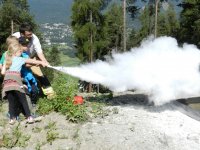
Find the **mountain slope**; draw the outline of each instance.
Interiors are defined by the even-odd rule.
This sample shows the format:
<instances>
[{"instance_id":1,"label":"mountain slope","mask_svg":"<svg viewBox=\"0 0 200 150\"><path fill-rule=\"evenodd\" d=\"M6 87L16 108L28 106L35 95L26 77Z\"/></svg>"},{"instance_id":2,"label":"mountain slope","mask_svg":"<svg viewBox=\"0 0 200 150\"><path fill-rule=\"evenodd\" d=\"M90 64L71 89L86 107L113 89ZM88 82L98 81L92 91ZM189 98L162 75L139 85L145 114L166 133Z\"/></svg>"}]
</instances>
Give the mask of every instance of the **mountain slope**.
<instances>
[{"instance_id":1,"label":"mountain slope","mask_svg":"<svg viewBox=\"0 0 200 150\"><path fill-rule=\"evenodd\" d=\"M71 8L73 1L74 0L28 0L30 6L30 10L33 15L34 15L37 22L40 23L61 23L59 22L65 23L69 23L70 21L71 12Z\"/></svg>"}]
</instances>

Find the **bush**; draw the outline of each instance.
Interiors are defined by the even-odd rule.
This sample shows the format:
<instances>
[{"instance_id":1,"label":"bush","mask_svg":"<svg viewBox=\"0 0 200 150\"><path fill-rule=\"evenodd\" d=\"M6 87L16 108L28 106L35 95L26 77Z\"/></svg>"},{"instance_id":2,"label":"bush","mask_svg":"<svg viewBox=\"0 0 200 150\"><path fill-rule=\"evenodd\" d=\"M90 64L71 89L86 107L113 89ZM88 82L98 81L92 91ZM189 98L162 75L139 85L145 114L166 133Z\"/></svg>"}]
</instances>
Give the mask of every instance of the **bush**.
<instances>
[{"instance_id":1,"label":"bush","mask_svg":"<svg viewBox=\"0 0 200 150\"><path fill-rule=\"evenodd\" d=\"M47 114L53 111L63 113L61 114L66 115L67 119L73 122L78 122L87 120L87 116L85 106L83 105L74 105L73 103L73 99L76 94L77 94L78 90L78 80L67 75L66 75L58 73L54 75L56 80L53 81L52 86L54 89L56 93L56 97L54 99L50 100L49 100L46 98L40 98L39 101L38 105L38 109L37 111L41 114Z\"/></svg>"}]
</instances>

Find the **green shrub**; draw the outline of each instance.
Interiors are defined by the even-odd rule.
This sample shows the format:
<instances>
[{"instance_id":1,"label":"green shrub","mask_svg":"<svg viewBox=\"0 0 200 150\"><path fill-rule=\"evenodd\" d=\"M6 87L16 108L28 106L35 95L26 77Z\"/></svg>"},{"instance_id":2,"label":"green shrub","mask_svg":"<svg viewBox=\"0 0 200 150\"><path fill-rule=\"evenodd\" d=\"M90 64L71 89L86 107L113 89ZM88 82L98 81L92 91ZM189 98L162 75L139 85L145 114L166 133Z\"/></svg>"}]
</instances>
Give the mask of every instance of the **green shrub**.
<instances>
[{"instance_id":1,"label":"green shrub","mask_svg":"<svg viewBox=\"0 0 200 150\"><path fill-rule=\"evenodd\" d=\"M52 85L56 93L56 97L54 99L50 100L46 99L48 98L43 98L39 99L38 111L41 114L47 114L51 112L52 111L54 111L62 113L64 115L66 115L67 119L73 122L78 122L87 120L87 116L85 106L83 105L74 105L73 103L73 99L76 94L77 94L78 90L78 80L67 75L63 74L57 73L54 81L53 81Z\"/></svg>"}]
</instances>

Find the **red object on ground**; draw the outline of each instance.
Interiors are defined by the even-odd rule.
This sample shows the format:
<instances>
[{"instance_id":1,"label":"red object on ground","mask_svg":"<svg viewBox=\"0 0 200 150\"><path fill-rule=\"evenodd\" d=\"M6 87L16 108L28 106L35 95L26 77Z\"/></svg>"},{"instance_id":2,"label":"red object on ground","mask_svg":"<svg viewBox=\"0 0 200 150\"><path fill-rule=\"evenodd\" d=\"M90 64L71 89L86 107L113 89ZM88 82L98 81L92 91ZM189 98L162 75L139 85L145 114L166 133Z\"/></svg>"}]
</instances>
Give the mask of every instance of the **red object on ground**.
<instances>
[{"instance_id":1,"label":"red object on ground","mask_svg":"<svg viewBox=\"0 0 200 150\"><path fill-rule=\"evenodd\" d=\"M74 96L74 99L73 104L77 105L85 103L84 102L84 100L82 96Z\"/></svg>"}]
</instances>

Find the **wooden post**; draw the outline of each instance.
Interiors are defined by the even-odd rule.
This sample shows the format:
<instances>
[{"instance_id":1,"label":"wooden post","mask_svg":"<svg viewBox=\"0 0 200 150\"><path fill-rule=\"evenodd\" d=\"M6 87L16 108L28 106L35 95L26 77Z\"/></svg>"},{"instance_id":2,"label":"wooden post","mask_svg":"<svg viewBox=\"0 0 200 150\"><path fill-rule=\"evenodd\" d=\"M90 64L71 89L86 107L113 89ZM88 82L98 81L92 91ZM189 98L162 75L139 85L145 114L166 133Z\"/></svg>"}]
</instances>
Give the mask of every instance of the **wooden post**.
<instances>
[{"instance_id":1,"label":"wooden post","mask_svg":"<svg viewBox=\"0 0 200 150\"><path fill-rule=\"evenodd\" d=\"M157 24L158 12L158 8L159 0L155 0L155 25L154 34L154 38L158 37L157 36Z\"/></svg>"},{"instance_id":2,"label":"wooden post","mask_svg":"<svg viewBox=\"0 0 200 150\"><path fill-rule=\"evenodd\" d=\"M125 53L126 49L126 0L123 0L123 50Z\"/></svg>"},{"instance_id":3,"label":"wooden post","mask_svg":"<svg viewBox=\"0 0 200 150\"><path fill-rule=\"evenodd\" d=\"M89 58L90 64L93 60L93 48L92 50L93 44L93 34L91 31L90 36L90 51L89 56L90 54ZM90 86L88 88L88 92L92 92L92 85L90 82L88 86ZM92 11L90 11L90 22L91 24L93 20Z\"/></svg>"},{"instance_id":4,"label":"wooden post","mask_svg":"<svg viewBox=\"0 0 200 150\"><path fill-rule=\"evenodd\" d=\"M13 34L14 30L13 20L11 20L11 36Z\"/></svg>"}]
</instances>

